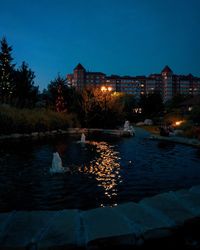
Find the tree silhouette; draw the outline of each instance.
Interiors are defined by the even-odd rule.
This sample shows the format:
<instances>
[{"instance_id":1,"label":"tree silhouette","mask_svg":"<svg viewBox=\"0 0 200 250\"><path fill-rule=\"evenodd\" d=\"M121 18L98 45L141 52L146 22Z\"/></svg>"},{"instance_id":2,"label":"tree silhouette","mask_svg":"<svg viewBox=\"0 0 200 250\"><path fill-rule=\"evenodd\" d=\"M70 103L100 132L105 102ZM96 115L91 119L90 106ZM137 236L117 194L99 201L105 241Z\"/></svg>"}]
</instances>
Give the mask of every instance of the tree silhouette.
<instances>
[{"instance_id":1,"label":"tree silhouette","mask_svg":"<svg viewBox=\"0 0 200 250\"><path fill-rule=\"evenodd\" d=\"M62 89L62 85L60 85L62 84L58 85L57 92L56 107L56 111L58 112L62 112L66 111L65 106L63 94Z\"/></svg>"},{"instance_id":2,"label":"tree silhouette","mask_svg":"<svg viewBox=\"0 0 200 250\"><path fill-rule=\"evenodd\" d=\"M3 103L9 103L13 94L14 88L13 74L14 70L14 64L12 64L13 59L11 55L12 49L12 47L8 45L6 38L4 37L1 41L0 61L0 101Z\"/></svg>"},{"instance_id":3,"label":"tree silhouette","mask_svg":"<svg viewBox=\"0 0 200 250\"><path fill-rule=\"evenodd\" d=\"M18 70L16 70L14 74L15 86L14 96L16 100L16 106L21 107L19 108L28 107L32 107L35 103L37 99L38 91L38 87L35 87L34 85L34 81L35 75L34 73L28 66L24 61L21 66Z\"/></svg>"},{"instance_id":4,"label":"tree silhouette","mask_svg":"<svg viewBox=\"0 0 200 250\"><path fill-rule=\"evenodd\" d=\"M47 91L45 92L47 105L53 107L54 110L55 108L56 101L58 97L58 90L59 86L62 86L62 95L64 91L65 93L66 83L66 79L62 78L59 74L55 79L51 81L47 88Z\"/></svg>"},{"instance_id":5,"label":"tree silhouette","mask_svg":"<svg viewBox=\"0 0 200 250\"><path fill-rule=\"evenodd\" d=\"M140 106L142 109L142 111L143 115L151 117L153 117L160 114L164 110L164 106L162 98L160 93L159 92L155 92L147 95L142 95L140 99Z\"/></svg>"}]
</instances>

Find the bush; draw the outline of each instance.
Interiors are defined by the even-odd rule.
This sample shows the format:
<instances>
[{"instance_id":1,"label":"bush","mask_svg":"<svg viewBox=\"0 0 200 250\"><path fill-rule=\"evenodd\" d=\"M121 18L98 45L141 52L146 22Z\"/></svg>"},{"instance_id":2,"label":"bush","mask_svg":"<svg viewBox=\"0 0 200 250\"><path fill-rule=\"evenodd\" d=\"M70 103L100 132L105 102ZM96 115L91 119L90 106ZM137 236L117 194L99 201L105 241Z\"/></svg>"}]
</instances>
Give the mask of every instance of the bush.
<instances>
[{"instance_id":1,"label":"bush","mask_svg":"<svg viewBox=\"0 0 200 250\"><path fill-rule=\"evenodd\" d=\"M192 127L184 131L184 136L191 138L199 139L200 141L200 127Z\"/></svg>"},{"instance_id":2,"label":"bush","mask_svg":"<svg viewBox=\"0 0 200 250\"><path fill-rule=\"evenodd\" d=\"M178 128L185 131L192 129L194 125L192 121L190 120L183 122Z\"/></svg>"},{"instance_id":3,"label":"bush","mask_svg":"<svg viewBox=\"0 0 200 250\"><path fill-rule=\"evenodd\" d=\"M79 126L79 122L74 114L58 113L50 110L42 109L36 109L32 110L28 109L19 109L3 105L0 108L0 134L20 133L41 132L54 130L61 129L66 129L70 127L75 127Z\"/></svg>"},{"instance_id":4,"label":"bush","mask_svg":"<svg viewBox=\"0 0 200 250\"><path fill-rule=\"evenodd\" d=\"M173 124L178 120L183 120L183 117L181 113L180 115L180 110L173 110L175 111L165 114L164 119L164 123L167 124Z\"/></svg>"}]
</instances>

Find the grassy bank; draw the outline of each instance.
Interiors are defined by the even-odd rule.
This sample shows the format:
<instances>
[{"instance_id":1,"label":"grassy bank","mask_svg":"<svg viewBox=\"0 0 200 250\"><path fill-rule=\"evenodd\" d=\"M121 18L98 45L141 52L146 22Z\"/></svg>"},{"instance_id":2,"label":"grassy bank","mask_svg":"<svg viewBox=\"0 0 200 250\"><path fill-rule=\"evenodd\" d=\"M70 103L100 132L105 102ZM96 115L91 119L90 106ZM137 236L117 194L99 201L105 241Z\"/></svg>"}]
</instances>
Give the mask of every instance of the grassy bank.
<instances>
[{"instance_id":1,"label":"grassy bank","mask_svg":"<svg viewBox=\"0 0 200 250\"><path fill-rule=\"evenodd\" d=\"M159 126L155 125L145 125L141 126L138 126L153 134L157 134L158 136L159 132Z\"/></svg>"},{"instance_id":2,"label":"grassy bank","mask_svg":"<svg viewBox=\"0 0 200 250\"><path fill-rule=\"evenodd\" d=\"M181 131L183 132L178 135L181 136L189 138L198 139L200 140L200 128L199 126L189 125L191 126L187 126L183 125L185 126L179 126L181 127L175 129L183 130ZM140 126L140 127L153 134L158 135L160 134L159 127L160 126L154 125L147 125L145 126Z\"/></svg>"},{"instance_id":3,"label":"grassy bank","mask_svg":"<svg viewBox=\"0 0 200 250\"><path fill-rule=\"evenodd\" d=\"M7 106L2 105L0 108L0 134L20 133L24 133L49 131L57 129L66 129L70 127L75 127L79 126L76 116L73 114L58 113L50 110L42 109L32 109L34 110L27 109L19 109Z\"/></svg>"}]
</instances>

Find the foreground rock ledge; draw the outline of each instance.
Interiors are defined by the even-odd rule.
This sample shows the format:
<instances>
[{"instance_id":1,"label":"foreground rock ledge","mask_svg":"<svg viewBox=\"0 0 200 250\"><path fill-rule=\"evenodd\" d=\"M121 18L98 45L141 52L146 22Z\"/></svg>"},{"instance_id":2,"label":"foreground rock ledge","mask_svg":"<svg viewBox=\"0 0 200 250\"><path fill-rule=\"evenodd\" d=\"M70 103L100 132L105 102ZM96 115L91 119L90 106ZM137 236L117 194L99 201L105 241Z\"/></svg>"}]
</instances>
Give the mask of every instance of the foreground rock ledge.
<instances>
[{"instance_id":1,"label":"foreground rock ledge","mask_svg":"<svg viewBox=\"0 0 200 250\"><path fill-rule=\"evenodd\" d=\"M200 186L191 187L193 188L160 194L150 198L146 198L138 203L130 202L114 207L109 207L93 209L86 211L76 210L76 209L57 211L24 211L5 213L0 213L0 249L80 249L100 249L112 246L120 247L121 246L132 247L145 246L146 242L154 240L159 243L159 239L175 235L178 229L182 227L191 221L197 221L200 228Z\"/></svg>"}]
</instances>

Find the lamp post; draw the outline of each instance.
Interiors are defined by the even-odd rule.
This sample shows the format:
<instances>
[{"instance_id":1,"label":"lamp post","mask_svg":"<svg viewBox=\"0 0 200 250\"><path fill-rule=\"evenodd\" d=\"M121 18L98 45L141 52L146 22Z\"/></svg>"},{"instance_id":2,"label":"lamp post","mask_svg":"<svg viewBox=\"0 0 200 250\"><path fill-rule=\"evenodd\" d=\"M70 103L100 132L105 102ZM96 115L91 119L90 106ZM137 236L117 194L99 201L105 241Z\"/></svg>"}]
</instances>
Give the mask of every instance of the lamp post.
<instances>
[{"instance_id":1,"label":"lamp post","mask_svg":"<svg viewBox=\"0 0 200 250\"><path fill-rule=\"evenodd\" d=\"M104 127L105 129L105 125L107 121L107 94L111 92L112 91L112 87L108 86L109 87L103 86L102 85L101 90L104 95L104 120L103 125L104 123Z\"/></svg>"}]
</instances>

